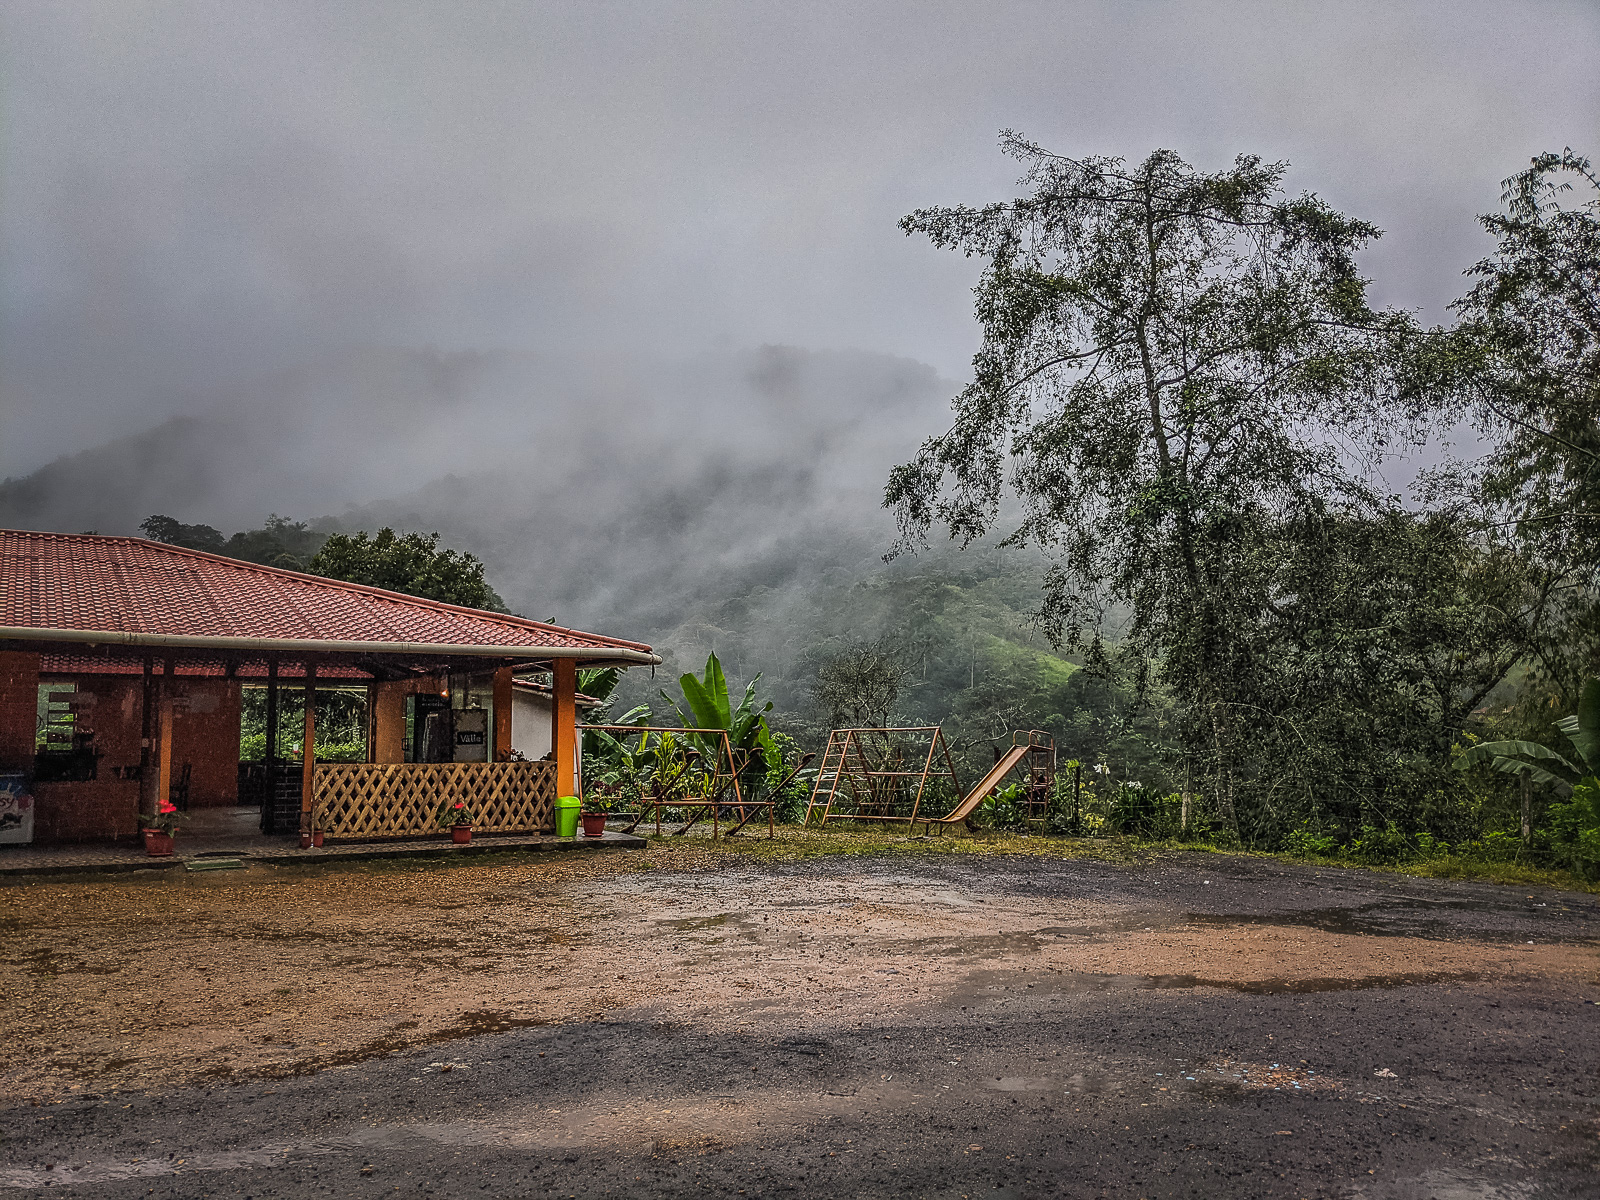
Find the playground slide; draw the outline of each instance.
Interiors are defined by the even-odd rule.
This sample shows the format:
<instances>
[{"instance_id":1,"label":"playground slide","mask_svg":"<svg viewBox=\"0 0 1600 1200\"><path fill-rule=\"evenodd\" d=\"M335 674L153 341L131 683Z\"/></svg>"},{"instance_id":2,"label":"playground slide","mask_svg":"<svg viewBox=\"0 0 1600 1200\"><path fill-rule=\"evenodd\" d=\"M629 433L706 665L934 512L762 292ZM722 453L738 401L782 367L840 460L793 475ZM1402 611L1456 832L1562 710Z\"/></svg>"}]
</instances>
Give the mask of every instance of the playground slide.
<instances>
[{"instance_id":1,"label":"playground slide","mask_svg":"<svg viewBox=\"0 0 1600 1200\"><path fill-rule=\"evenodd\" d=\"M987 795L993 791L1028 752L1028 745L1012 747L991 769L978 784L951 813L944 817L931 819L931 823L952 824L966 820ZM919 821L926 819L919 817Z\"/></svg>"}]
</instances>

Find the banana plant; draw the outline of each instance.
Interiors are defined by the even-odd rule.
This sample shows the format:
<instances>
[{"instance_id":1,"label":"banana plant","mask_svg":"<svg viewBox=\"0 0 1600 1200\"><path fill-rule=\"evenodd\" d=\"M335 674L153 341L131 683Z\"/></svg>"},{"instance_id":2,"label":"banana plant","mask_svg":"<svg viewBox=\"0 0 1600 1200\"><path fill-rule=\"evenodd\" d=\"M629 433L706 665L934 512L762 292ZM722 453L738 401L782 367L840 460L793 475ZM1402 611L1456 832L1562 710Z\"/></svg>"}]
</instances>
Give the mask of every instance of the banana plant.
<instances>
[{"instance_id":1,"label":"banana plant","mask_svg":"<svg viewBox=\"0 0 1600 1200\"><path fill-rule=\"evenodd\" d=\"M760 675L750 682L738 707L733 707L722 667L714 651L708 657L702 678L687 672L678 679L683 704L663 691L662 695L672 707L684 727L725 731L739 772L741 789L747 788L767 771L767 754L762 741L770 741L764 715L774 707L770 700L762 708L756 705L756 690ZM720 754L720 740L703 735L691 735L703 753L714 761Z\"/></svg>"},{"instance_id":2,"label":"banana plant","mask_svg":"<svg viewBox=\"0 0 1600 1200\"><path fill-rule=\"evenodd\" d=\"M576 677L577 691L593 699L603 702L608 701L620 683L622 671L618 668L586 668L578 671Z\"/></svg>"},{"instance_id":3,"label":"banana plant","mask_svg":"<svg viewBox=\"0 0 1600 1200\"><path fill-rule=\"evenodd\" d=\"M1557 726L1573 745L1572 757L1539 743L1525 740L1508 740L1478 743L1458 755L1457 766L1463 769L1488 760L1495 770L1517 774L1527 773L1535 782L1552 783L1564 789L1592 788L1600 775L1600 678L1588 680L1581 693L1577 711L1561 719Z\"/></svg>"}]
</instances>

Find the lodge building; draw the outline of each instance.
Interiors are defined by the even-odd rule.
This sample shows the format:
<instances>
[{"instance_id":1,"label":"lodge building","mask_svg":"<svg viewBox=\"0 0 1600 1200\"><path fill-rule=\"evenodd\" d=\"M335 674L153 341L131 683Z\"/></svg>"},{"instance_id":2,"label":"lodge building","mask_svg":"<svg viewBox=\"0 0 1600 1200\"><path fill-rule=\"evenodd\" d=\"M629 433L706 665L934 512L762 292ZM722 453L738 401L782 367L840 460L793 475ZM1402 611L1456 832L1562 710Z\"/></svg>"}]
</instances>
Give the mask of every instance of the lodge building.
<instances>
[{"instance_id":1,"label":"lodge building","mask_svg":"<svg viewBox=\"0 0 1600 1200\"><path fill-rule=\"evenodd\" d=\"M294 833L320 827L331 838L399 837L432 831L441 802L465 797L481 833L553 830L555 797L577 792L577 672L581 667L655 665L661 659L646 645L133 538L0 530L0 853L7 842L61 843L138 837L140 818L167 797L184 809L259 804L263 832ZM337 716L341 741L335 753L327 748L327 726Z\"/></svg>"}]
</instances>

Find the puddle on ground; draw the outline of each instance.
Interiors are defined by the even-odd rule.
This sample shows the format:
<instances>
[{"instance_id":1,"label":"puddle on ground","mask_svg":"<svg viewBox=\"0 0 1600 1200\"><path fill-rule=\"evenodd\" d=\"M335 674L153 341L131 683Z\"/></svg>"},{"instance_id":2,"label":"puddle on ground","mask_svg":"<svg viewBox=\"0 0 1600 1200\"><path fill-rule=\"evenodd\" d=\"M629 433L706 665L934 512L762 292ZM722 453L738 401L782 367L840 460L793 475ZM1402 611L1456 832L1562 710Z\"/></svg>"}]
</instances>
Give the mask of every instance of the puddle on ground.
<instances>
[{"instance_id":1,"label":"puddle on ground","mask_svg":"<svg viewBox=\"0 0 1600 1200\"><path fill-rule=\"evenodd\" d=\"M1152 1099L1188 1093L1212 1094L1270 1090L1287 1093L1308 1092L1334 1093L1344 1090L1344 1084L1303 1064L1251 1063L1225 1059L1196 1066L1169 1068L1163 1072L1116 1075L1102 1072L1044 1075L997 1076L983 1080L983 1089L1005 1093L1060 1092L1070 1095L1111 1096L1149 1095Z\"/></svg>"},{"instance_id":2,"label":"puddle on ground","mask_svg":"<svg viewBox=\"0 0 1600 1200\"><path fill-rule=\"evenodd\" d=\"M1455 915L1486 914L1519 921L1532 916L1553 916L1568 909L1536 908L1510 900L1433 899L1413 897L1385 898L1366 904L1256 914L1187 912L1184 919L1190 923L1207 926L1241 926L1308 927L1336 934L1482 940L1487 932L1481 927L1450 919ZM1582 941L1589 936L1587 931L1558 940ZM1546 940L1551 940L1549 933L1539 935Z\"/></svg>"},{"instance_id":3,"label":"puddle on ground","mask_svg":"<svg viewBox=\"0 0 1600 1200\"><path fill-rule=\"evenodd\" d=\"M1347 1194L1353 1200L1524 1200L1537 1194L1537 1185L1523 1181L1490 1180L1464 1170L1432 1170L1418 1176L1352 1184Z\"/></svg>"},{"instance_id":4,"label":"puddle on ground","mask_svg":"<svg viewBox=\"0 0 1600 1200\"><path fill-rule=\"evenodd\" d=\"M986 1080L984 1086L989 1089L1004 1092L1025 1092L1054 1090L1057 1086L1054 1079L1047 1077L1003 1076L990 1081Z\"/></svg>"},{"instance_id":5,"label":"puddle on ground","mask_svg":"<svg viewBox=\"0 0 1600 1200\"><path fill-rule=\"evenodd\" d=\"M1035 997L1066 994L1077 995L1130 991L1214 989L1252 995L1295 995L1477 982L1487 977L1478 971L1435 971L1350 977L1272 978L1253 980L1221 980L1192 975L1158 975L1060 971L1040 972L1017 972L1002 970L982 970L969 973L962 985L938 1003L940 1008L969 1007L986 1002L1004 1004L1030 993Z\"/></svg>"},{"instance_id":6,"label":"puddle on ground","mask_svg":"<svg viewBox=\"0 0 1600 1200\"><path fill-rule=\"evenodd\" d=\"M1216 988L1254 995L1300 994L1394 988L1456 982L1474 982L1483 978L1480 972L1424 972L1345 978L1271 979L1249 981L1214 980L1191 975L1153 976L1137 976L1135 987L1154 989Z\"/></svg>"},{"instance_id":7,"label":"puddle on ground","mask_svg":"<svg viewBox=\"0 0 1600 1200\"><path fill-rule=\"evenodd\" d=\"M557 1023L551 1019L519 1017L503 1010L473 1010L461 1014L453 1025L431 1030L421 1036L411 1033L418 1027L416 1021L403 1021L397 1024L393 1036L369 1041L359 1046L326 1052L312 1058L273 1063L251 1068L246 1074L252 1077L275 1079L309 1076L328 1069L351 1066L389 1055L461 1039L527 1028L545 1027ZM217 1078L231 1078L235 1072L229 1067L217 1067L208 1073Z\"/></svg>"},{"instance_id":8,"label":"puddle on ground","mask_svg":"<svg viewBox=\"0 0 1600 1200\"><path fill-rule=\"evenodd\" d=\"M725 912L710 916L678 918L657 918L652 920L652 924L661 925L682 932L725 927L732 920L737 921L733 914Z\"/></svg>"}]
</instances>

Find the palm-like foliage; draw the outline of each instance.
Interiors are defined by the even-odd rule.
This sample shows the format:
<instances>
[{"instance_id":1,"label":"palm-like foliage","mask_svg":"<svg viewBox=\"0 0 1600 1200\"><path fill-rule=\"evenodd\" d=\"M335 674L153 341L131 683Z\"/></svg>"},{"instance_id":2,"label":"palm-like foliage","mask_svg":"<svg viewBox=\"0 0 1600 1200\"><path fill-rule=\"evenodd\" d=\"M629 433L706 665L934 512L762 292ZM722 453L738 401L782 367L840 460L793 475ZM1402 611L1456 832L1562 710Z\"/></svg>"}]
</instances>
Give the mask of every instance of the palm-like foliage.
<instances>
[{"instance_id":1,"label":"palm-like foliage","mask_svg":"<svg viewBox=\"0 0 1600 1200\"><path fill-rule=\"evenodd\" d=\"M770 735L764 715L773 708L772 701L758 707L755 695L760 674L748 684L740 704L735 708L732 704L725 676L715 652L709 654L702 678L687 672L679 678L682 704L663 691L662 696L671 704L683 727L726 731L742 788L747 787L766 772ZM719 740L702 735L689 735L712 761L721 754Z\"/></svg>"},{"instance_id":2,"label":"palm-like foliage","mask_svg":"<svg viewBox=\"0 0 1600 1200\"><path fill-rule=\"evenodd\" d=\"M750 749L758 744L765 725L765 714L774 707L770 701L758 709L755 698L759 675L749 683L738 707L734 708L720 661L713 651L708 657L702 678L687 672L678 679L683 705L663 691L662 696L670 703L684 727L727 731L730 744L735 750Z\"/></svg>"},{"instance_id":3,"label":"palm-like foliage","mask_svg":"<svg viewBox=\"0 0 1600 1200\"><path fill-rule=\"evenodd\" d=\"M608 702L621 680L621 670L617 668L591 668L578 670L576 681L578 692L603 703Z\"/></svg>"},{"instance_id":4,"label":"palm-like foliage","mask_svg":"<svg viewBox=\"0 0 1600 1200\"><path fill-rule=\"evenodd\" d=\"M1593 785L1600 772L1600 678L1588 680L1581 693L1577 712L1561 719L1557 725L1573 745L1572 757L1539 743L1522 740L1508 740L1480 743L1464 751L1457 760L1462 769L1488 760L1494 768L1503 772L1529 775L1534 781L1552 783L1571 790Z\"/></svg>"},{"instance_id":5,"label":"palm-like foliage","mask_svg":"<svg viewBox=\"0 0 1600 1200\"><path fill-rule=\"evenodd\" d=\"M604 730L590 729L585 737L594 739L595 782L599 791L630 793L633 800L646 795L669 799L677 798L692 790L698 754L685 753L685 746L672 734L641 731L637 745L630 747L626 738L618 738Z\"/></svg>"}]
</instances>

